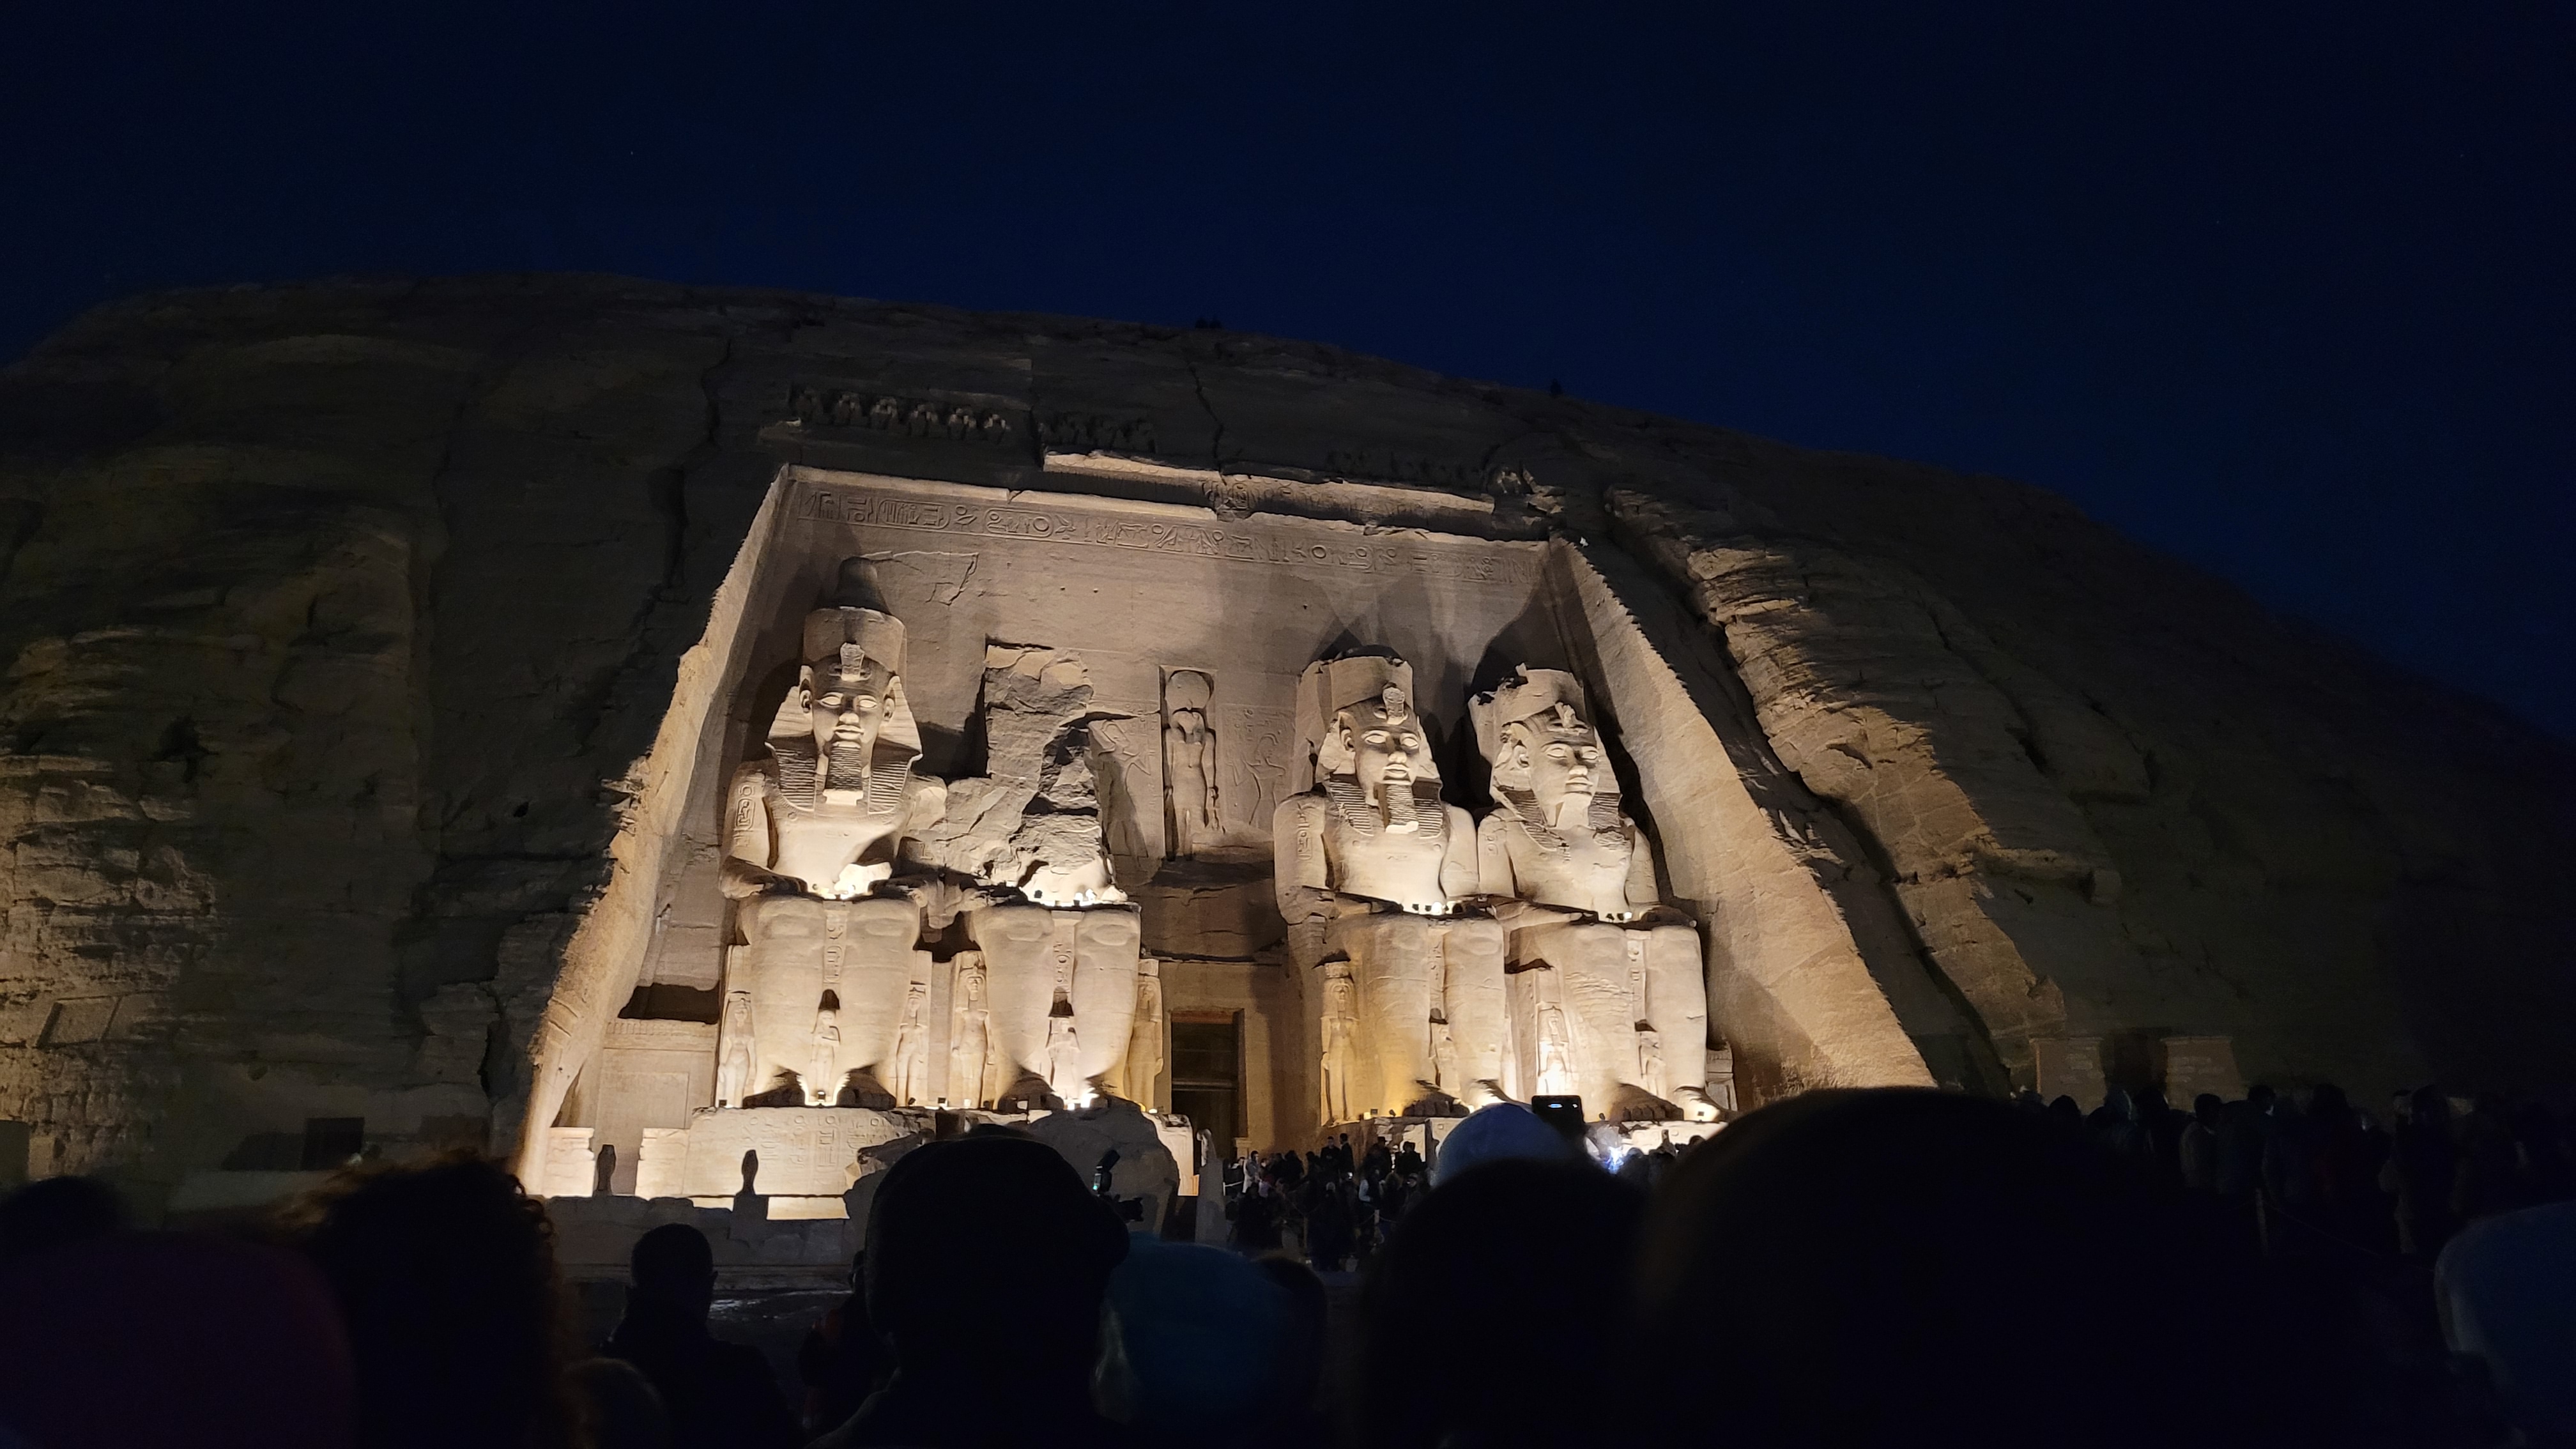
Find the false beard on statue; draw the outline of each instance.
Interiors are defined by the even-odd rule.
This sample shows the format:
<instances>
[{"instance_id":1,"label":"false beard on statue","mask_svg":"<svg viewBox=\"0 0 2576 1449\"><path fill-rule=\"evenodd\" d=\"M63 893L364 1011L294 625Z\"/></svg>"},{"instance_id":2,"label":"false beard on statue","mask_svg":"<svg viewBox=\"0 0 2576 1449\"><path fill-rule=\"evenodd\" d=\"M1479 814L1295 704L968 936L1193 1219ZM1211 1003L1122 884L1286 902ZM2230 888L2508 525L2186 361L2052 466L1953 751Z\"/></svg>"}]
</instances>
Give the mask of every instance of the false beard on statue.
<instances>
[{"instance_id":1,"label":"false beard on statue","mask_svg":"<svg viewBox=\"0 0 2576 1449\"><path fill-rule=\"evenodd\" d=\"M1497 784L1495 790L1530 837L1544 851L1555 853L1568 849L1564 835L1546 822L1545 813L1532 790ZM1626 842L1626 833L1620 819L1620 794L1615 788L1593 793L1587 799L1585 825L1597 846L1609 850Z\"/></svg>"},{"instance_id":2,"label":"false beard on statue","mask_svg":"<svg viewBox=\"0 0 2576 1449\"><path fill-rule=\"evenodd\" d=\"M867 746L859 742L834 739L829 749L823 785L827 791L843 791L864 792L869 782L869 751Z\"/></svg>"},{"instance_id":3,"label":"false beard on statue","mask_svg":"<svg viewBox=\"0 0 2576 1449\"><path fill-rule=\"evenodd\" d=\"M1404 789L1382 791L1383 809L1370 805L1355 774L1328 775L1324 787L1332 805L1348 826L1361 835L1375 835L1381 828L1391 834L1421 833L1434 839L1444 837L1448 823L1447 812L1439 797L1439 781L1416 779L1405 783Z\"/></svg>"},{"instance_id":4,"label":"false beard on statue","mask_svg":"<svg viewBox=\"0 0 2576 1449\"><path fill-rule=\"evenodd\" d=\"M780 788L789 800L808 810L823 802L826 790L858 793L868 814L890 814L901 806L913 759L901 748L887 748L881 739L872 762L870 750L856 744L835 743L824 757L811 746L778 741L771 746L779 768Z\"/></svg>"}]
</instances>

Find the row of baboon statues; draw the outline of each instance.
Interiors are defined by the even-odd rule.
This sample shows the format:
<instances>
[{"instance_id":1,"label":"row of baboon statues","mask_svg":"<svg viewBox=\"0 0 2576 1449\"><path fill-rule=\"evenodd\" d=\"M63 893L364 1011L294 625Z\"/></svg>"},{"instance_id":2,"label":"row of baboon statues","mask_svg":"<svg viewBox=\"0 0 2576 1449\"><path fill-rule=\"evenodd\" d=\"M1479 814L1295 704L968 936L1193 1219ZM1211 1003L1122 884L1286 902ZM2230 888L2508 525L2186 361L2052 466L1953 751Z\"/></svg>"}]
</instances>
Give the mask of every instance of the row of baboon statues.
<instances>
[{"instance_id":1,"label":"row of baboon statues","mask_svg":"<svg viewBox=\"0 0 2576 1449\"><path fill-rule=\"evenodd\" d=\"M1716 1115L1706 1090L1707 1003L1695 926L1659 901L1651 849L1625 812L1577 679L1529 667L1468 705L1498 807L1480 824L1445 799L1403 660L1364 653L1314 663L1299 685L1317 786L1277 809L1275 889L1310 1019L1324 1123L1381 1115L1448 1115L1509 1096L1580 1095L1588 1115L1629 1120ZM931 840L956 833L949 785L917 773L921 738L903 692L905 630L894 617L843 606L806 617L801 675L781 718L804 720L735 772L728 798L722 878L744 940L730 954L716 1068L719 1106L1071 1104L1104 1092L1148 1099L1162 1064L1161 980L1141 955L1137 912L1115 888L1097 816L1049 815L1043 848L978 877L939 867ZM933 995L946 997L944 1050L932 1045ZM940 962L921 943L942 937L956 947Z\"/></svg>"}]
</instances>

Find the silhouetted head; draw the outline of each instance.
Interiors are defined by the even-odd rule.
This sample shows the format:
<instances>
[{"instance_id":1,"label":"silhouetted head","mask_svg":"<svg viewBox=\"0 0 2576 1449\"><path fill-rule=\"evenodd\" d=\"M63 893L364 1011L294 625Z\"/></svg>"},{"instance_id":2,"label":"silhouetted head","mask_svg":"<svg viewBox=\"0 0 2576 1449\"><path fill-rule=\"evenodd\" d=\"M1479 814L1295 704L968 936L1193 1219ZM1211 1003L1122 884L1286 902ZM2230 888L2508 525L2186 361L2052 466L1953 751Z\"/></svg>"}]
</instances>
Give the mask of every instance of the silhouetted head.
<instances>
[{"instance_id":1,"label":"silhouetted head","mask_svg":"<svg viewBox=\"0 0 2576 1449\"><path fill-rule=\"evenodd\" d=\"M93 1234L0 1266L0 1442L68 1449L181 1442L210 1449L348 1449L358 1403L351 1356L332 1293L313 1265L294 1254L240 1242L174 1233Z\"/></svg>"},{"instance_id":2,"label":"silhouetted head","mask_svg":"<svg viewBox=\"0 0 2576 1449\"><path fill-rule=\"evenodd\" d=\"M939 1374L990 1364L1014 1371L1089 1372L1103 1290L1129 1244L1112 1211L1088 1192L1071 1165L1049 1147L1018 1134L974 1135L920 1146L896 1161L872 1201L865 1250L867 1314L907 1374Z\"/></svg>"},{"instance_id":3,"label":"silhouetted head","mask_svg":"<svg viewBox=\"0 0 2576 1449\"><path fill-rule=\"evenodd\" d=\"M2159 1121L2171 1110L2166 1096L2160 1088L2150 1086L2141 1089L2134 1098L2139 1120L2152 1123Z\"/></svg>"},{"instance_id":4,"label":"silhouetted head","mask_svg":"<svg viewBox=\"0 0 2576 1449\"><path fill-rule=\"evenodd\" d=\"M1443 1182L1406 1213L1372 1267L1366 1294L1361 1393L1352 1427L1360 1443L1378 1449L1429 1449L1447 1440L1492 1447L1580 1444L1623 1417L1634 1396L1621 1390L1628 1273L1643 1204L1635 1190L1590 1165L1520 1159L1490 1162Z\"/></svg>"},{"instance_id":5,"label":"silhouetted head","mask_svg":"<svg viewBox=\"0 0 2576 1449\"><path fill-rule=\"evenodd\" d=\"M384 1164L344 1171L288 1212L287 1227L330 1284L345 1322L359 1383L360 1445L448 1447L468 1443L550 1446L571 1442L573 1425L561 1369L568 1346L548 1214L504 1168L478 1155L457 1154L414 1165Z\"/></svg>"},{"instance_id":6,"label":"silhouetted head","mask_svg":"<svg viewBox=\"0 0 2576 1449\"><path fill-rule=\"evenodd\" d=\"M122 1231L128 1224L123 1201L111 1187L96 1179L78 1176L58 1176L24 1184L0 1200L0 1261L29 1256Z\"/></svg>"},{"instance_id":7,"label":"silhouetted head","mask_svg":"<svg viewBox=\"0 0 2576 1449\"><path fill-rule=\"evenodd\" d=\"M1304 1263L1287 1254L1273 1252L1254 1259L1254 1266L1282 1290L1287 1306L1289 1326L1278 1367L1278 1391L1281 1406L1292 1413L1312 1408L1323 1372L1328 1320L1328 1297L1320 1277Z\"/></svg>"},{"instance_id":8,"label":"silhouetted head","mask_svg":"<svg viewBox=\"0 0 2576 1449\"><path fill-rule=\"evenodd\" d=\"M585 1403L591 1449L671 1449L673 1434L666 1407L649 1379L631 1363L615 1357L595 1357L573 1364L568 1377Z\"/></svg>"},{"instance_id":9,"label":"silhouetted head","mask_svg":"<svg viewBox=\"0 0 2576 1449\"><path fill-rule=\"evenodd\" d=\"M2267 1336L2240 1283L2252 1270L2199 1239L2093 1144L1994 1102L1921 1089L1813 1092L1753 1113L1681 1161L1652 1204L1639 1263L1640 1341L1665 1366L1652 1401L1668 1422L1632 1427L1632 1442L1828 1446L1947 1442L1969 1423L1981 1445L2279 1442L2252 1391L2269 1369L2242 1362L2240 1335ZM2103 1344L2147 1341L2207 1369L2140 1394L2127 1375L2103 1372Z\"/></svg>"},{"instance_id":10,"label":"silhouetted head","mask_svg":"<svg viewBox=\"0 0 2576 1449\"><path fill-rule=\"evenodd\" d=\"M2276 1091L2265 1084L2258 1083L2249 1088L2246 1099L2259 1112L2268 1112L2278 1097Z\"/></svg>"},{"instance_id":11,"label":"silhouetted head","mask_svg":"<svg viewBox=\"0 0 2576 1449\"><path fill-rule=\"evenodd\" d=\"M2352 1114L2351 1104L2344 1090L2331 1083L2320 1083L2311 1092L2307 1107L2307 1117L2318 1123L2331 1126L2349 1125Z\"/></svg>"},{"instance_id":12,"label":"silhouetted head","mask_svg":"<svg viewBox=\"0 0 2576 1449\"><path fill-rule=\"evenodd\" d=\"M639 1238L629 1256L634 1294L671 1309L692 1312L703 1318L712 1300L716 1273L710 1242L698 1228L684 1223L669 1223L653 1229Z\"/></svg>"},{"instance_id":13,"label":"silhouetted head","mask_svg":"<svg viewBox=\"0 0 2576 1449\"><path fill-rule=\"evenodd\" d=\"M2223 1116L2225 1105L2224 1100L2215 1093L2201 1093L2194 1099L2193 1112L2196 1119L2203 1124L2215 1128Z\"/></svg>"},{"instance_id":14,"label":"silhouetted head","mask_svg":"<svg viewBox=\"0 0 2576 1449\"><path fill-rule=\"evenodd\" d=\"M1203 1436L1207 1424L1269 1415L1281 1408L1280 1365L1288 1355L1293 1322L1288 1295L1268 1275L1235 1253L1194 1243L1137 1243L1111 1276L1104 1309L1100 1360L1095 1379L1096 1401L1104 1414L1135 1429L1148 1443L1191 1442Z\"/></svg>"},{"instance_id":15,"label":"silhouetted head","mask_svg":"<svg viewBox=\"0 0 2576 1449\"><path fill-rule=\"evenodd\" d=\"M2428 1085L2418 1089L2412 1094L2410 1121L2419 1128L2447 1128L2451 1115L2448 1099L2437 1085Z\"/></svg>"},{"instance_id":16,"label":"silhouetted head","mask_svg":"<svg viewBox=\"0 0 2576 1449\"><path fill-rule=\"evenodd\" d=\"M1500 1101L1478 1109L1456 1125L1441 1144L1433 1169L1435 1179L1444 1185L1470 1169L1489 1163L1513 1160L1569 1162L1581 1159L1582 1147L1522 1104Z\"/></svg>"}]
</instances>

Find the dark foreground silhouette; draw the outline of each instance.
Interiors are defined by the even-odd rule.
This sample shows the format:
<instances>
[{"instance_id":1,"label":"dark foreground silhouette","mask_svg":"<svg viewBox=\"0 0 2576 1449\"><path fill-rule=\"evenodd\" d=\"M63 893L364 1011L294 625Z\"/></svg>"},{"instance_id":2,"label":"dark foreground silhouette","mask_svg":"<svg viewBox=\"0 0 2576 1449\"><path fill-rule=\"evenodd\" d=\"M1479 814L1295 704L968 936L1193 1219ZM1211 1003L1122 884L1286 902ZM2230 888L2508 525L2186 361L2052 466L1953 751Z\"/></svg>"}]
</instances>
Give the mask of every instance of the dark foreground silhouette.
<instances>
[{"instance_id":1,"label":"dark foreground silhouette","mask_svg":"<svg viewBox=\"0 0 2576 1449\"><path fill-rule=\"evenodd\" d=\"M1051 1148L999 1127L916 1148L893 1164L875 1197L853 1296L815 1329L800 1360L808 1413L800 1426L762 1356L708 1332L717 1266L695 1228L660 1227L636 1244L627 1313L595 1353L574 1342L545 1209L496 1164L471 1156L351 1168L281 1215L268 1242L133 1231L103 1184L55 1178L0 1200L0 1446L215 1445L668 1449L693 1445L982 1446L1454 1449L1653 1444L1723 1446L2546 1445L2576 1432L2576 1228L2563 1123L2543 1110L2415 1094L2393 1134L2327 1087L2298 1104L2266 1092L2179 1109L2118 1093L2096 1113L1902 1090L1818 1092L1751 1114L1695 1149L1630 1156L1611 1173L1513 1119L1441 1161L1344 1147L1249 1161L1229 1176L1226 1207L1248 1254L1136 1236ZM1364 1292L1338 1299L1307 1265L1363 1264Z\"/></svg>"}]
</instances>

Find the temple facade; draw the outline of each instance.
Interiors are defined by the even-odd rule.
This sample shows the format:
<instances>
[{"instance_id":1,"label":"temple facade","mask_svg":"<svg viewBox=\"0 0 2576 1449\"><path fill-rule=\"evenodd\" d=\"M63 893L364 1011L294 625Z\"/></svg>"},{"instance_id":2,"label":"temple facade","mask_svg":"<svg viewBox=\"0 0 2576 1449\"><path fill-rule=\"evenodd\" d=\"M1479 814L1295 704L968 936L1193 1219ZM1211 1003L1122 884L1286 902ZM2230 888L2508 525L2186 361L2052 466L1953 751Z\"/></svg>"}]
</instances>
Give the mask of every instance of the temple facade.
<instances>
[{"instance_id":1,"label":"temple facade","mask_svg":"<svg viewBox=\"0 0 2576 1449\"><path fill-rule=\"evenodd\" d=\"M1550 544L1301 518L1222 519L1204 508L1070 491L1039 498L968 484L795 466L782 470L702 647L707 688L675 699L650 774L677 804L650 894L653 924L596 984L570 974L551 1000L530 1151L546 1180L717 1202L737 1190L742 1152L758 1151L769 1194L838 1196L857 1150L923 1129L936 1111L1010 1120L1120 1099L1161 1125L1182 1158L1310 1145L1325 1132L1436 1134L1486 1102L1567 1096L1615 1130L1703 1136L1732 1098L1731 1052L1711 1017L1699 924L1668 900L1654 844L1622 790L1636 768L1599 722L1617 715L1572 553Z\"/></svg>"},{"instance_id":2,"label":"temple facade","mask_svg":"<svg viewBox=\"0 0 2576 1449\"><path fill-rule=\"evenodd\" d=\"M1087 1171L1116 1149L1122 1199L1171 1198L1205 1154L1309 1144L1328 1128L1431 1137L1483 1101L1573 1098L1600 1133L1684 1137L1811 1087L1896 1084L2077 1098L2336 1083L2366 1102L2400 1088L2569 1090L2576 975L2546 881L2576 866L2566 746L2390 669L2011 481L1836 453L1263 336L590 277L323 282L142 297L85 316L0 378L0 1174L106 1173L150 1219L264 1202L353 1157L472 1147L513 1157L528 1182L620 1211L716 1212L751 1183L803 1272L845 1263L853 1191L939 1118L1022 1122ZM620 1272L613 1233L583 1261Z\"/></svg>"}]
</instances>

